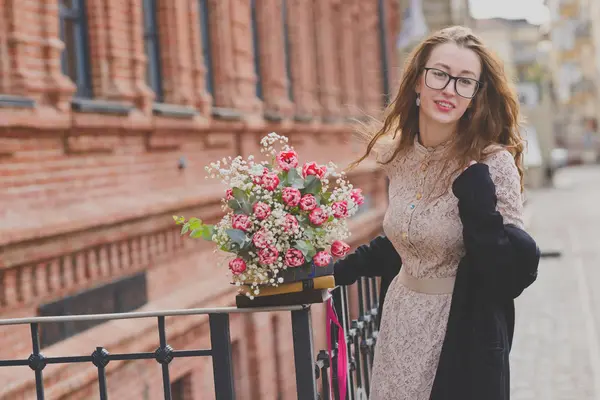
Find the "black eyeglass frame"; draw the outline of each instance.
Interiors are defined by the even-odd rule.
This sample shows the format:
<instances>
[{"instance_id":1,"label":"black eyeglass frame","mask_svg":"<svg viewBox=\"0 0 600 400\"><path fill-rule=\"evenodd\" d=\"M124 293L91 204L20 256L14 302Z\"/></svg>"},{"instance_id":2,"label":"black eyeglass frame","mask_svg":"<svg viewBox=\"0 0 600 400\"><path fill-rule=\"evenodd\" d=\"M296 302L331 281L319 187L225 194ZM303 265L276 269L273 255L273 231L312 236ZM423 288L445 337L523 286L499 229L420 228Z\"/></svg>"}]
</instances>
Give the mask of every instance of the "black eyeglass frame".
<instances>
[{"instance_id":1,"label":"black eyeglass frame","mask_svg":"<svg viewBox=\"0 0 600 400\"><path fill-rule=\"evenodd\" d=\"M423 67L426 75L424 80L426 85L430 88L434 90L444 90L448 85L452 81L454 81L454 89L456 94L464 98L471 99L475 97L479 90L483 86L483 82L480 81L473 78L465 77L457 77L452 75L445 71L441 70L437 68L429 67ZM433 88L427 84L427 73L431 70L438 71L447 75L448 76L448 80L445 85L441 88ZM464 96L459 93L457 89L457 81L460 79L466 79L476 82L477 86L472 96L470 97Z\"/></svg>"}]
</instances>

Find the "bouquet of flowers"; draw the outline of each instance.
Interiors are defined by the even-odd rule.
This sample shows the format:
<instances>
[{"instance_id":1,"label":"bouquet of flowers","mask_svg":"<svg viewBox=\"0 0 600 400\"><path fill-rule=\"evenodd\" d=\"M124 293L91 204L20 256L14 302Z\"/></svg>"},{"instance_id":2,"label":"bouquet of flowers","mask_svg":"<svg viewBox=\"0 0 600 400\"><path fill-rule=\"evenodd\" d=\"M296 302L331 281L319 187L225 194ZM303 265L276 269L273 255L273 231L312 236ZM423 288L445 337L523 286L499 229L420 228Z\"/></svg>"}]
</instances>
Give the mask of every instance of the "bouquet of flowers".
<instances>
[{"instance_id":1,"label":"bouquet of flowers","mask_svg":"<svg viewBox=\"0 0 600 400\"><path fill-rule=\"evenodd\" d=\"M270 161L257 162L252 155L245 160L240 156L225 158L206 167L207 177L220 179L228 188L222 201L225 214L219 222L214 225L205 224L200 218L173 217L176 223L182 226L181 234L214 242L219 250L233 254L228 263L234 285L247 288L244 294L251 299L260 293L260 288L266 286L278 286L284 282L282 275L288 269L331 267L333 257L344 257L351 247L343 241L348 237L347 219L355 213L364 200L360 189L354 188L347 180L343 172L337 172L337 166L332 162L322 166L311 160L301 165L296 151L288 145L287 137L271 133L261 139L261 151Z\"/></svg>"}]
</instances>

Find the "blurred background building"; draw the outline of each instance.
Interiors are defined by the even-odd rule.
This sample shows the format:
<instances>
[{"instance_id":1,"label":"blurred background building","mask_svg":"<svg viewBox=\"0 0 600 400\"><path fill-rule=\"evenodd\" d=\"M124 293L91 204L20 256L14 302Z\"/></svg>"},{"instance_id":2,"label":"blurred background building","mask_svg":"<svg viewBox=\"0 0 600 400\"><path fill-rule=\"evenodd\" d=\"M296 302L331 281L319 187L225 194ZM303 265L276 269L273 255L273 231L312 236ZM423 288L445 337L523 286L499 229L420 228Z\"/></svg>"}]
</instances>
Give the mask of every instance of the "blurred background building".
<instances>
[{"instance_id":1,"label":"blurred background building","mask_svg":"<svg viewBox=\"0 0 600 400\"><path fill-rule=\"evenodd\" d=\"M223 157L257 153L259 138L272 131L287 135L302 157L345 166L356 157L350 145L350 118L381 111L391 84L397 80L392 57L400 21L400 4L394 0L343 1L339 0L47 0L35 2L0 1L0 310L2 317L82 314L234 305L235 288L228 284L226 268L218 268L211 244L182 239L171 215L198 216L209 222L218 219L224 187L205 178L204 165ZM289 314L232 315L234 373L239 399L296 398ZM113 352L154 351L158 339L153 320L115 321L97 326L88 323L48 325L41 332L43 354L90 354L98 344ZM110 362L107 371L111 399L162 399L161 371L154 359L145 362ZM354 244L361 243L379 232L386 201L386 184L380 171L366 164L351 174L351 180L363 188L368 198L365 209L352 223ZM96 368L88 364L55 366L44 369L47 399L94 399L98 390ZM174 400L206 398L212 391L213 379L210 359L177 360L170 366ZM169 342L176 348L208 348L207 318L183 317L168 323ZM34 398L35 385L28 367L5 369L0 375L0 398ZM31 350L27 327L0 329L0 359L28 355ZM316 329L315 349L325 349L325 329ZM314 326L324 327L324 309L313 308Z\"/></svg>"},{"instance_id":2,"label":"blurred background building","mask_svg":"<svg viewBox=\"0 0 600 400\"><path fill-rule=\"evenodd\" d=\"M597 1L581 0L547 0L551 13L551 19L547 27L552 48L551 57L552 77L559 106L556 115L555 124L557 143L571 152L570 157L582 162L594 162L597 158L600 143L598 135L598 120L600 109L599 97L600 59L600 28L598 20L600 13L600 6Z\"/></svg>"}]
</instances>

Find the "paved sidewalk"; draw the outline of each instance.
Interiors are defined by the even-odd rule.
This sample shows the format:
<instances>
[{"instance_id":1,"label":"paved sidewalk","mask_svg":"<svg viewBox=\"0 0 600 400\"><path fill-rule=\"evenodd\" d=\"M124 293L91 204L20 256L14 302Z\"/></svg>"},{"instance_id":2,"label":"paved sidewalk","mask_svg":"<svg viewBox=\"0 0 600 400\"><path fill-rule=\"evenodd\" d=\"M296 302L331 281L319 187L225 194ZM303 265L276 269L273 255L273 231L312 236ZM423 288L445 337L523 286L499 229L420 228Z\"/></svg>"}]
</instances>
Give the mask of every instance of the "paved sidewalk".
<instances>
[{"instance_id":1,"label":"paved sidewalk","mask_svg":"<svg viewBox=\"0 0 600 400\"><path fill-rule=\"evenodd\" d=\"M586 166L566 169L560 172L555 179L555 188L539 191L530 196L531 216L528 229L538 242L543 252L561 251L561 258L542 258L538 280L517 301L517 322L512 356L512 400L600 400L600 166Z\"/></svg>"}]
</instances>

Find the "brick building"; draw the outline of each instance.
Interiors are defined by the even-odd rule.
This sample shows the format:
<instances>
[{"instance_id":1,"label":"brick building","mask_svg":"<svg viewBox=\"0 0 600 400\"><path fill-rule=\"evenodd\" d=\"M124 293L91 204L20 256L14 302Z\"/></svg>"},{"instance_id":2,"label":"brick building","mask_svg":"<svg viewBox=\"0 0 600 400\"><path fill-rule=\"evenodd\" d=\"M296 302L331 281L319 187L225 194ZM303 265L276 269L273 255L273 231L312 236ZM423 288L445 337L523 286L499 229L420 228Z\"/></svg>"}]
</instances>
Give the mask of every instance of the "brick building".
<instances>
[{"instance_id":1,"label":"brick building","mask_svg":"<svg viewBox=\"0 0 600 400\"><path fill-rule=\"evenodd\" d=\"M288 135L300 154L321 162L331 159L344 166L358 154L351 144L349 117L378 111L383 105L382 93L394 84L394 39L399 29L400 11L396 0L0 0L0 310L2 317L152 310L232 305L235 299L224 269L216 268L211 243L181 239L170 215L177 214L215 220L219 217L222 186L204 178L204 163L224 156L256 153L259 138L271 131ZM231 317L236 390L240 399L296 398L289 315L257 314ZM88 355L99 345L113 352L154 351L158 340L154 320L139 319L97 325L56 325L41 331L44 355ZM115 399L162 399L161 372L155 361L111 362L106 370L110 396ZM367 206L352 224L354 245L377 233L387 198L381 172L366 163L350 175L368 196ZM49 365L44 371L47 399L97 399L96 368L83 365ZM177 358L171 365L174 399L211 399L213 381L210 360ZM204 348L208 345L207 319L195 317L167 318L168 341L176 349ZM0 375L0 399L32 399L35 388L32 373L26 366L4 369ZM0 358L26 356L32 351L27 327L0 328ZM323 309L314 307L315 349L324 348Z\"/></svg>"}]
</instances>

